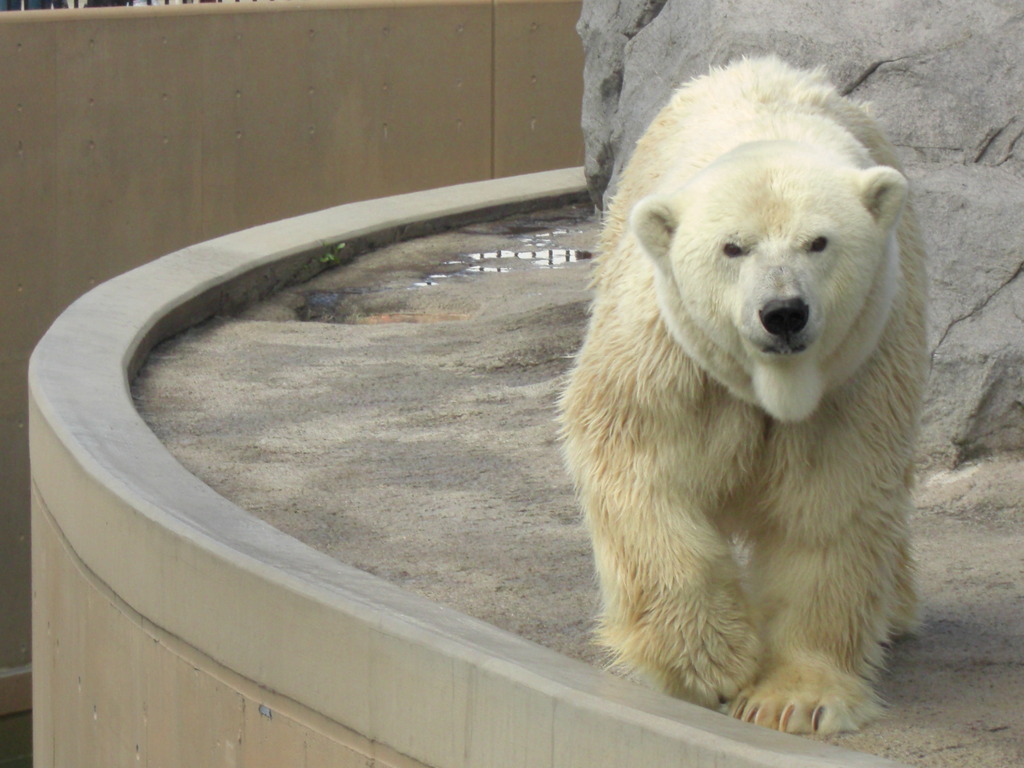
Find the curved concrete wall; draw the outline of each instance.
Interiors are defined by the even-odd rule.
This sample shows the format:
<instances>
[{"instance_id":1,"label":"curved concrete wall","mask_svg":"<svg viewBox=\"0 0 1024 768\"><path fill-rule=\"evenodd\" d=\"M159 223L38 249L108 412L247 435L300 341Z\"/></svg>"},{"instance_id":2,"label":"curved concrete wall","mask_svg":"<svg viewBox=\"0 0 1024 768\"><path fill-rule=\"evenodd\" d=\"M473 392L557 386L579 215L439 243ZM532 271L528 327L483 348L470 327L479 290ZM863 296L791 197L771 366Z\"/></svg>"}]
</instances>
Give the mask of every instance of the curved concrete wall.
<instances>
[{"instance_id":1,"label":"curved concrete wall","mask_svg":"<svg viewBox=\"0 0 1024 768\"><path fill-rule=\"evenodd\" d=\"M172 254L92 289L62 314L34 350L30 367L30 436L33 488L33 537L35 746L36 766L241 765L500 767L588 766L884 766L892 763L746 725L646 690L418 597L312 550L256 519L218 495L176 463L134 411L128 383L148 350L161 339L318 268L325 247L340 241L368 246L466 221L584 195L582 170L570 169L356 203L228 235Z\"/></svg>"},{"instance_id":2,"label":"curved concrete wall","mask_svg":"<svg viewBox=\"0 0 1024 768\"><path fill-rule=\"evenodd\" d=\"M29 486L26 378L29 354L47 327L71 301L103 280L178 248L255 225L356 200L580 164L583 158L580 120L582 49L574 30L580 0L315 0L0 13L0 397L0 717L29 707Z\"/></svg>"}]
</instances>

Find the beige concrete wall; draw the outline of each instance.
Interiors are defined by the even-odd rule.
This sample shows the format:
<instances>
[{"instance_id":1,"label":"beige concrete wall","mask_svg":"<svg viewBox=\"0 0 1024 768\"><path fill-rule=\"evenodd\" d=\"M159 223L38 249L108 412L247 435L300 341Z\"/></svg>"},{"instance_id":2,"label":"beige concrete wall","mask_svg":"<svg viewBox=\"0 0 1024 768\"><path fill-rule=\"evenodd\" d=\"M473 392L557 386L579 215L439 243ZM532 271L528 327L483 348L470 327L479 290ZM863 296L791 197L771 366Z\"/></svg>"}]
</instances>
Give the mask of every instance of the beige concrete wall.
<instances>
[{"instance_id":1,"label":"beige concrete wall","mask_svg":"<svg viewBox=\"0 0 1024 768\"><path fill-rule=\"evenodd\" d=\"M0 348L0 564L0 714L27 707L29 648L29 496L25 377L29 353L53 318L79 294L108 278L172 250L245 227L349 201L583 162L579 124L582 54L574 29L580 0L474 0L391 2L363 1L47 11L0 14Z\"/></svg>"},{"instance_id":2,"label":"beige concrete wall","mask_svg":"<svg viewBox=\"0 0 1024 768\"><path fill-rule=\"evenodd\" d=\"M152 624L124 603L83 564L62 534L39 495L33 497L34 588L44 624L36 645L38 686L56 693L35 709L36 730L51 737L37 740L35 766L99 766L111 768L145 765L180 766L263 766L271 768L293 765L309 768L365 768L368 763L383 768L419 768L423 763L408 759L296 702L259 686Z\"/></svg>"},{"instance_id":3,"label":"beige concrete wall","mask_svg":"<svg viewBox=\"0 0 1024 768\"><path fill-rule=\"evenodd\" d=\"M247 514L190 475L169 454L136 413L128 386L134 364L156 342L314 265L332 242L384 242L466 220L585 196L582 170L576 168L356 203L252 229L184 249L101 285L81 298L51 327L33 353L29 376L33 496L34 672L36 766L198 766L371 765L446 768L754 767L889 766L894 764L739 722L606 674L398 588L313 550Z\"/></svg>"}]
</instances>

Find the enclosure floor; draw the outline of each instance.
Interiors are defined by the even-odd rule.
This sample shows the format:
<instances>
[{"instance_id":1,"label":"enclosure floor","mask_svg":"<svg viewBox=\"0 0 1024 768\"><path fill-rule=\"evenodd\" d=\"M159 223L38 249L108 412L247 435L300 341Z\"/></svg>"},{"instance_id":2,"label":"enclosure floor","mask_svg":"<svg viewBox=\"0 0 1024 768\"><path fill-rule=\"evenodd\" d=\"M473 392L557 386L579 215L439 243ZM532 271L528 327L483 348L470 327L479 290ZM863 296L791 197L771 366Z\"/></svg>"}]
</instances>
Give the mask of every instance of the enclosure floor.
<instances>
[{"instance_id":1,"label":"enclosure floor","mask_svg":"<svg viewBox=\"0 0 1024 768\"><path fill-rule=\"evenodd\" d=\"M554 420L556 397L584 331L596 220L575 209L477 227L389 247L291 288L233 318L218 318L157 347L134 385L139 410L181 464L227 498L317 550L558 651L599 665L602 656L589 640L597 597L588 543L560 457ZM1024 758L1024 519L1018 506L1024 494L1023 465L1004 460L921 477L913 529L919 561L924 625L919 636L894 647L880 690L890 707L885 718L859 733L830 738L837 744L920 766L1020 766Z\"/></svg>"}]
</instances>

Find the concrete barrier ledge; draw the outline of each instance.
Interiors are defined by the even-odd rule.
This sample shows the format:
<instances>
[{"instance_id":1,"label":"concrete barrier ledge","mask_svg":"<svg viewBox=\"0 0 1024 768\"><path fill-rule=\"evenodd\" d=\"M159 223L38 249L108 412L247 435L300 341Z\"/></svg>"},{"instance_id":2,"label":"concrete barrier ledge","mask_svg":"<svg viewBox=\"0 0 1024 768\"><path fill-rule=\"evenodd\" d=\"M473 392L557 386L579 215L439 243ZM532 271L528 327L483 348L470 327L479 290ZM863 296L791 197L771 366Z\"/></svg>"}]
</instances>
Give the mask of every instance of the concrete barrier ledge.
<instances>
[{"instance_id":1,"label":"concrete barrier ledge","mask_svg":"<svg viewBox=\"0 0 1024 768\"><path fill-rule=\"evenodd\" d=\"M312 713L423 764L443 768L478 766L718 766L859 766L894 767L895 763L750 726L660 695L411 594L313 550L249 515L189 474L168 453L134 410L128 381L153 345L197 322L316 270L327 247L338 242L354 243L352 251L480 218L585 196L582 170L569 169L458 186L347 205L239 232L178 251L99 286L65 310L38 345L30 363L30 444L37 513L51 519L82 566L134 613L208 660ZM49 673L37 690L36 711L61 692L62 682ZM36 605L37 634L50 607ZM132 671L145 679L147 668Z\"/></svg>"}]
</instances>

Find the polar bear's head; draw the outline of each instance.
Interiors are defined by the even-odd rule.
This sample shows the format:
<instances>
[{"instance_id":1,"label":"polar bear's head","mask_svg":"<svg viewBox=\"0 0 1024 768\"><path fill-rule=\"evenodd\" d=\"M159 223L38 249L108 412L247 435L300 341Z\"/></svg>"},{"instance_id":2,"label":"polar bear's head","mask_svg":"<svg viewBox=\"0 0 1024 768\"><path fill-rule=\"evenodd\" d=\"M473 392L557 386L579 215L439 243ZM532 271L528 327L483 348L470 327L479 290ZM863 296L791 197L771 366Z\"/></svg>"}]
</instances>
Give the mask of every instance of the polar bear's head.
<instances>
[{"instance_id":1,"label":"polar bear's head","mask_svg":"<svg viewBox=\"0 0 1024 768\"><path fill-rule=\"evenodd\" d=\"M887 322L900 279L895 230L907 193L906 179L890 166L861 167L842 157L792 142L768 141L745 144L720 158L673 191L648 197L637 203L630 217L630 230L654 264L660 311L674 337L701 366L737 394L781 420L801 420L815 411L825 391L845 381L873 352Z\"/></svg>"}]
</instances>

